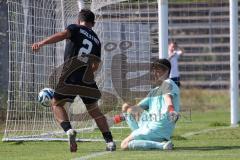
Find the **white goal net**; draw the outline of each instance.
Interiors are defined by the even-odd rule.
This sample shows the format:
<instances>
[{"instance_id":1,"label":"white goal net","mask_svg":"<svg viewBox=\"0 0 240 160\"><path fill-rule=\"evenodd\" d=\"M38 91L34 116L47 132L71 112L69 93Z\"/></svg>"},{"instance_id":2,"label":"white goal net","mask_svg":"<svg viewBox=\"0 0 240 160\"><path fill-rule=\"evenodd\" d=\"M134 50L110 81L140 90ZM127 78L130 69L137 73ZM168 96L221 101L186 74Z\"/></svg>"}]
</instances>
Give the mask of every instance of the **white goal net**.
<instances>
[{"instance_id":1,"label":"white goal net","mask_svg":"<svg viewBox=\"0 0 240 160\"><path fill-rule=\"evenodd\" d=\"M8 103L6 126L5 132L3 140L7 141L22 140L65 140L64 135L62 130L56 122L50 108L43 108L37 101L37 95L40 90L45 87L49 87L49 84L55 82L49 82L49 77L54 69L63 63L63 57L65 41L45 46L36 53L31 52L31 45L36 42L64 29L68 25L76 22L79 9L84 7L89 8L95 12L96 16L96 24L94 29L102 42L102 60L103 64L100 71L96 76L97 83L102 92L102 97L99 103L102 112L109 117L121 111L120 105L126 100L137 101L140 97L145 96L150 86L145 82L148 78L148 65L151 55L151 42L150 38L152 21L151 17L151 13L157 14L157 6L155 1L115 0L98 0L88 1L66 0L8 0L9 42L10 46L9 53L9 80ZM74 128L78 129L79 133L78 135L81 140L100 139L101 135L99 131L95 129L95 125L93 121L87 113L85 107L78 96L72 106L66 106L70 119ZM114 137L121 137L125 128L121 125L111 127Z\"/></svg>"},{"instance_id":2,"label":"white goal net","mask_svg":"<svg viewBox=\"0 0 240 160\"><path fill-rule=\"evenodd\" d=\"M49 77L54 69L62 64L65 42L44 46L39 52L33 53L30 48L33 43L64 29L68 24L75 23L80 8L90 8L96 15L96 24L94 28L102 43L102 68L96 76L97 83L102 93L102 97L99 103L102 112L109 117L121 111L121 104L126 101L137 102L146 95L150 88L148 81L149 77L149 63L151 58L159 56L158 39L158 5L157 0L54 0L8 0L9 50L9 76L8 107L5 133L3 140L7 141L16 140L64 140L64 133L54 119L51 109L42 107L37 101L37 94L43 88L50 86ZM189 112L191 107L207 109L216 109L220 107L229 107L228 91L230 83L229 54L229 7L228 0L170 0L168 9L169 15L169 40L175 40L185 51L184 55L179 59L179 68L181 79L181 108ZM74 103L66 108L73 126L79 131L79 140L95 140L102 139L99 131L79 98L77 97ZM115 125L111 128L114 137L120 138L128 133L123 124ZM191 116L182 114L186 119Z\"/></svg>"}]
</instances>

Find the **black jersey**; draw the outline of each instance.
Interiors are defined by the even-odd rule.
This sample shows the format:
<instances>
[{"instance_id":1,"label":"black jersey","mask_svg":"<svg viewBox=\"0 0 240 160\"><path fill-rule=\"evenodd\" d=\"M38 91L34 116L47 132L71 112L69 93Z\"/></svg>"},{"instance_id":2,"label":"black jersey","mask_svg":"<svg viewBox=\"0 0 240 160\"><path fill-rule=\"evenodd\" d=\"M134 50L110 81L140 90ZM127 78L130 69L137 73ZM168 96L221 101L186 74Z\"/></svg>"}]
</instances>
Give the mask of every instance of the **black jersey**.
<instances>
[{"instance_id":1,"label":"black jersey","mask_svg":"<svg viewBox=\"0 0 240 160\"><path fill-rule=\"evenodd\" d=\"M83 55L90 55L97 56L95 57L101 59L101 44L99 39L95 32L91 29L87 27L81 25L75 24L71 24L66 28L71 34L70 38L67 41L65 50L64 59L65 61L73 57Z\"/></svg>"}]
</instances>

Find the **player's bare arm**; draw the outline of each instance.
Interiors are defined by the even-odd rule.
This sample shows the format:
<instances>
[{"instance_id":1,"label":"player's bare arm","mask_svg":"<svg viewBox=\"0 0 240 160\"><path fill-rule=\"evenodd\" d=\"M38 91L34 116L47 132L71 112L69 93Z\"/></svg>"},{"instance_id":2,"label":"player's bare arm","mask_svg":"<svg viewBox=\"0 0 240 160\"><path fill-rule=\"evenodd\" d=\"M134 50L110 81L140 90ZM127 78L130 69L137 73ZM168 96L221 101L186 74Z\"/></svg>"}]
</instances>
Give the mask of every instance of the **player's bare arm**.
<instances>
[{"instance_id":1,"label":"player's bare arm","mask_svg":"<svg viewBox=\"0 0 240 160\"><path fill-rule=\"evenodd\" d=\"M164 97L167 107L168 105L168 109L169 115L171 117L169 117L172 122L176 123L180 116L180 114L175 111L173 102L172 101L172 96L168 94L164 95Z\"/></svg>"},{"instance_id":2,"label":"player's bare arm","mask_svg":"<svg viewBox=\"0 0 240 160\"><path fill-rule=\"evenodd\" d=\"M164 97L165 101L167 104L167 106L173 106L172 97L171 95L167 94L165 94Z\"/></svg>"},{"instance_id":3,"label":"player's bare arm","mask_svg":"<svg viewBox=\"0 0 240 160\"><path fill-rule=\"evenodd\" d=\"M128 103L124 103L122 107L122 112L135 113L137 113L143 110L141 108L139 105L133 105Z\"/></svg>"},{"instance_id":4,"label":"player's bare arm","mask_svg":"<svg viewBox=\"0 0 240 160\"><path fill-rule=\"evenodd\" d=\"M49 44L56 43L65 39L68 39L70 36L70 32L68 30L64 30L66 31L56 33L53 35L41 41L37 42L32 45L32 49L33 51L37 51L43 46L47 44Z\"/></svg>"}]
</instances>

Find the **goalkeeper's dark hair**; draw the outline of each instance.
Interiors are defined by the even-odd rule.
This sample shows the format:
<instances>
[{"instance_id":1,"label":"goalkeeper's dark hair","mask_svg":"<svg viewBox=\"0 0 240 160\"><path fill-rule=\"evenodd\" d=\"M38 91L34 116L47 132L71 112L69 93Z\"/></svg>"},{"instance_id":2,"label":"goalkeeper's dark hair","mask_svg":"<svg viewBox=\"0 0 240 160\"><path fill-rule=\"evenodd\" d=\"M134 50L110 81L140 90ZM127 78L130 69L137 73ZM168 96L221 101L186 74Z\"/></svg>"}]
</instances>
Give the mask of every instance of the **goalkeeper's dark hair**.
<instances>
[{"instance_id":1,"label":"goalkeeper's dark hair","mask_svg":"<svg viewBox=\"0 0 240 160\"><path fill-rule=\"evenodd\" d=\"M93 12L91 10L87 9L83 9L79 12L78 19L79 21L83 21L88 22L95 23L95 16Z\"/></svg>"},{"instance_id":2,"label":"goalkeeper's dark hair","mask_svg":"<svg viewBox=\"0 0 240 160\"><path fill-rule=\"evenodd\" d=\"M156 69L160 68L164 70L168 71L168 76L170 74L171 68L171 64L168 59L159 59L155 58L150 61L152 61L151 65L151 69Z\"/></svg>"}]
</instances>

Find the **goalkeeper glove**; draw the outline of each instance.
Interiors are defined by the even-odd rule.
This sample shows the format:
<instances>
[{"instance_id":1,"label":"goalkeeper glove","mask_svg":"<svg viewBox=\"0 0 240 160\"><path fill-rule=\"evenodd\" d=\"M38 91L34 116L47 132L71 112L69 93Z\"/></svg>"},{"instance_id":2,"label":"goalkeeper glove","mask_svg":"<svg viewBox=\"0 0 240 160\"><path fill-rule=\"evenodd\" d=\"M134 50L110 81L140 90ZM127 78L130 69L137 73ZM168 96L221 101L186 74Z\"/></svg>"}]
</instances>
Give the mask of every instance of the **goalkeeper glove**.
<instances>
[{"instance_id":1,"label":"goalkeeper glove","mask_svg":"<svg viewBox=\"0 0 240 160\"><path fill-rule=\"evenodd\" d=\"M180 114L175 111L171 111L170 113L169 111L169 117L170 121L176 123L180 117Z\"/></svg>"}]
</instances>

